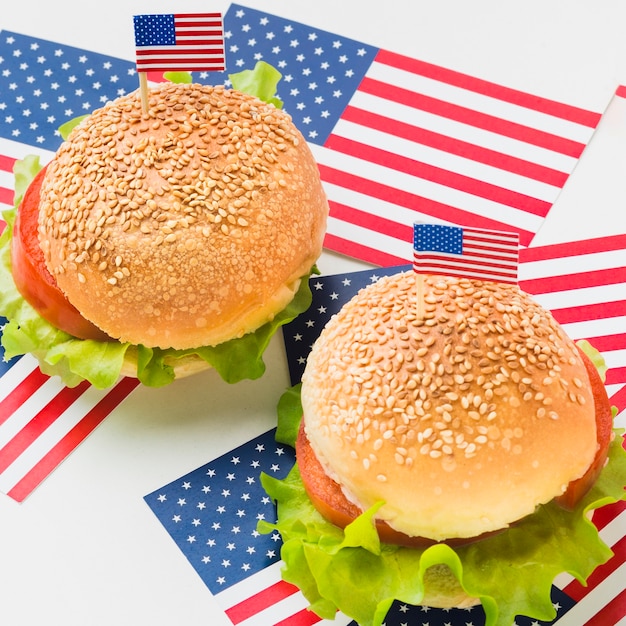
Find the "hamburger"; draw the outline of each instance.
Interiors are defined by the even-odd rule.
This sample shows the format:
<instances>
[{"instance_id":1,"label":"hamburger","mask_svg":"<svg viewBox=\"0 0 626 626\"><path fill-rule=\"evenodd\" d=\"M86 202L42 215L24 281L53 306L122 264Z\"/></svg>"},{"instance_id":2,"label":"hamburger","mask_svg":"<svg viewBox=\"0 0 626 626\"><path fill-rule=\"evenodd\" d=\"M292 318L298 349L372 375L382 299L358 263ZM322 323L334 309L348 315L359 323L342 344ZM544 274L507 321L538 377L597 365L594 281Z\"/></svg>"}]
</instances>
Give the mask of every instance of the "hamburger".
<instances>
[{"instance_id":1,"label":"hamburger","mask_svg":"<svg viewBox=\"0 0 626 626\"><path fill-rule=\"evenodd\" d=\"M315 162L307 145L288 114L250 94L218 86L164 83L150 91L148 112L144 112L139 92L123 96L92 113L74 127L49 164L40 171L37 159L19 163L17 174L22 190L29 183L22 198L17 193L17 215L6 217L11 226L3 233L0 313L9 320L2 333L6 355L35 353L46 373L61 373L69 385L85 378L98 386L110 386L121 375L137 376L143 383L159 385L212 365L229 383L263 374L262 353L275 329L309 306L308 278L321 251L328 207Z\"/></svg>"},{"instance_id":2,"label":"hamburger","mask_svg":"<svg viewBox=\"0 0 626 626\"><path fill-rule=\"evenodd\" d=\"M444 608L484 605L487 626L511 626L517 614L550 621L556 616L549 593L555 576L566 571L583 581L612 554L587 518L592 509L624 498L626 460L620 433L614 432L612 410L599 371L585 352L569 338L551 314L515 285L427 275L420 294L413 270L384 278L362 290L330 320L311 349L300 386L293 389L279 403L278 439L295 447L297 463L283 482L264 475L264 487L277 503L277 523L262 523L263 530L276 529L282 534L283 577L301 588L317 615L331 620L338 609L364 626L380 625L393 601ZM423 314L417 299L423 297Z\"/></svg>"}]
</instances>

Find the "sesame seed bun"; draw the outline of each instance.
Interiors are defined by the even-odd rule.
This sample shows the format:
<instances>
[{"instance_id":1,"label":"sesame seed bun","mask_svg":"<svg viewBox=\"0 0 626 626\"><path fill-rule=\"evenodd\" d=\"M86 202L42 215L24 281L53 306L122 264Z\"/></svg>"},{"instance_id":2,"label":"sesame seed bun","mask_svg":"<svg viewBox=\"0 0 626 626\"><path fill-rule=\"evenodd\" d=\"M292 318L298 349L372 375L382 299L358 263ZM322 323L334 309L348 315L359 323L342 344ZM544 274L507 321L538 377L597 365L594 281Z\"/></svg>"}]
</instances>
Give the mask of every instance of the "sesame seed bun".
<instances>
[{"instance_id":1,"label":"sesame seed bun","mask_svg":"<svg viewBox=\"0 0 626 626\"><path fill-rule=\"evenodd\" d=\"M153 347L183 349L215 345L258 329L288 304L321 252L328 207L315 162L307 145L287 114L253 97L221 87L166 83L150 92L149 113L143 113L138 91L120 98L98 110L76 127L48 167L41 191L39 236L46 262L59 287L81 314L116 340Z\"/></svg>"},{"instance_id":2,"label":"sesame seed bun","mask_svg":"<svg viewBox=\"0 0 626 626\"><path fill-rule=\"evenodd\" d=\"M590 467L596 453L596 424L594 403L584 362L576 347L550 313L516 286L430 275L424 278L424 316L418 316L417 278L411 271L384 278L362 290L329 322L312 348L302 380L303 429L312 451L329 478L338 483L345 498L361 512L384 500L376 516L399 534L436 541L476 537L505 528L561 494Z\"/></svg>"}]
</instances>

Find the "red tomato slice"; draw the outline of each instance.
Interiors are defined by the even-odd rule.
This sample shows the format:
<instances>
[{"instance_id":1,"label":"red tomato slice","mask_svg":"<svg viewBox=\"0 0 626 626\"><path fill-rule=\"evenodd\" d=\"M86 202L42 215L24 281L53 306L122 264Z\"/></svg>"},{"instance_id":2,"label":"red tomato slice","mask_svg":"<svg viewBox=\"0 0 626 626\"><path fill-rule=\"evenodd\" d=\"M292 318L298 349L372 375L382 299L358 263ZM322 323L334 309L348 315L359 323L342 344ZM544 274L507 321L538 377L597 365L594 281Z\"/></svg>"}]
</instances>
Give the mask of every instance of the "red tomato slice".
<instances>
[{"instance_id":1,"label":"red tomato slice","mask_svg":"<svg viewBox=\"0 0 626 626\"><path fill-rule=\"evenodd\" d=\"M585 474L580 478L569 483L568 487L564 494L555 500L562 507L571 511L596 481L606 462L608 455L608 450L613 434L613 417L610 402L604 384L596 367L585 353L579 348L580 353L585 364L594 400L595 407L597 438L597 449L595 458Z\"/></svg>"},{"instance_id":2,"label":"red tomato slice","mask_svg":"<svg viewBox=\"0 0 626 626\"><path fill-rule=\"evenodd\" d=\"M13 233L11 250L12 274L18 289L22 295L37 311L45 319L59 329L81 339L92 339L109 342L111 338L89 321L85 319L67 299L48 270L38 238L38 220L40 191L46 167L37 174L28 188L18 209Z\"/></svg>"}]
</instances>

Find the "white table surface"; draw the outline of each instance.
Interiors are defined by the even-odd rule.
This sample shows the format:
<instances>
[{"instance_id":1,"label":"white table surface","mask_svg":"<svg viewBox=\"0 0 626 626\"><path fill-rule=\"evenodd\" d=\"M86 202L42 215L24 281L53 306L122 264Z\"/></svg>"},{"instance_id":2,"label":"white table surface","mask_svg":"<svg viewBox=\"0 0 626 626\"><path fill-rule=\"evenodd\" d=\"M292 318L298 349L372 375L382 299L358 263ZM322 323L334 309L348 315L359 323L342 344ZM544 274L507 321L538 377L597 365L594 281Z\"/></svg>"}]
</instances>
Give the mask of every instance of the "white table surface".
<instances>
[{"instance_id":1,"label":"white table surface","mask_svg":"<svg viewBox=\"0 0 626 626\"><path fill-rule=\"evenodd\" d=\"M51 626L202 625L227 626L229 622L212 602L210 593L173 543L171 550L155 548L167 540L164 530L143 501L144 495L274 426L276 400L289 382L281 338L275 337L267 354L268 370L263 379L230 387L210 372L179 381L164 389L138 389L21 505L0 494L0 625L17 626L44 624ZM626 3L622 0L526 0L522 2L495 0L392 0L376 3L371 0L319 0L307 3L296 0L253 0L241 3L508 86L601 112L619 84L626 84ZM133 60L132 14L227 10L228 2L141 0L89 0L17 1L3 6L0 16L1 28ZM615 179L626 167L626 142L610 141L596 157L583 190L566 188L536 240L541 244L626 231L626 212L618 198L624 184ZM325 252L319 264L323 274L362 269L362 264ZM592 172L604 171L602 159L614 174L595 189ZM590 201L594 203L592 225L587 218Z\"/></svg>"}]
</instances>

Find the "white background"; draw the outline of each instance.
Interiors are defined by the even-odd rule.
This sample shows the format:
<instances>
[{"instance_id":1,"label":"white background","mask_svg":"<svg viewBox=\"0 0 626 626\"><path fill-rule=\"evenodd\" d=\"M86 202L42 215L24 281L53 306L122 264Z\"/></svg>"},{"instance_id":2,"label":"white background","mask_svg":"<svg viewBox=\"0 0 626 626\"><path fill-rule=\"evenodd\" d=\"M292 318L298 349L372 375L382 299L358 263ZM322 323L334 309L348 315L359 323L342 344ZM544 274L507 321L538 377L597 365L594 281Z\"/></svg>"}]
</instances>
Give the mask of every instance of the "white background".
<instances>
[{"instance_id":1,"label":"white background","mask_svg":"<svg viewBox=\"0 0 626 626\"><path fill-rule=\"evenodd\" d=\"M274 426L276 400L289 383L282 344L277 337L267 354L268 372L261 380L229 387L211 372L177 382L164 390L138 389L21 505L0 494L0 624L11 626L198 625L225 626L230 623L212 603L210 594L143 501L144 495ZM371 0L253 1L241 3L504 85L601 112L619 84L626 84L626 3L622 0L527 0L520 2L497 0L388 0L378 3ZM133 60L132 15L142 13L228 10L227 2L119 0L20 0L2 5L0 27ZM626 231L625 191L622 172L626 172L626 133L615 132L591 146L535 241L548 243ZM325 274L364 267L332 254L325 254L319 264ZM626 111L615 111L618 128Z\"/></svg>"}]
</instances>

